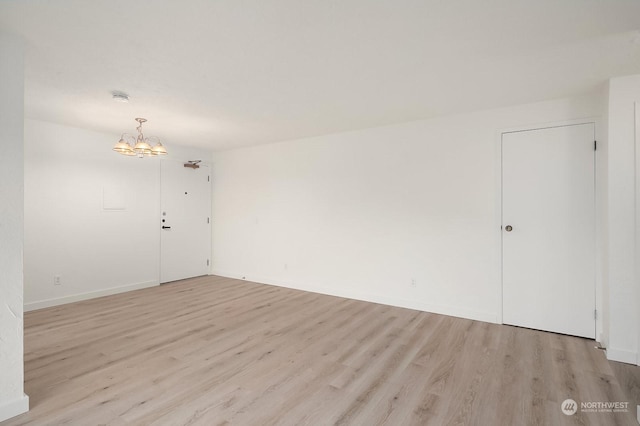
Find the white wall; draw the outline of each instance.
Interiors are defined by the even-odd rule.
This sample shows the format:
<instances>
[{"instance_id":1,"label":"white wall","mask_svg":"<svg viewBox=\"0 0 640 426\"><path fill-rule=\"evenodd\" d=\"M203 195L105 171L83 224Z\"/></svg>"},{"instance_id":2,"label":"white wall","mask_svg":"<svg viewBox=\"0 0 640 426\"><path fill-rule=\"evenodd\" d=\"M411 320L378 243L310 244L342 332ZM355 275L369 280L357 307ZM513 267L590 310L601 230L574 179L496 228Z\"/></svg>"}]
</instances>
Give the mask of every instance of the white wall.
<instances>
[{"instance_id":1,"label":"white wall","mask_svg":"<svg viewBox=\"0 0 640 426\"><path fill-rule=\"evenodd\" d=\"M636 240L636 161L639 154L636 150L634 104L640 101L640 75L636 75L611 79L609 87L609 220L609 310L610 332L607 354L610 359L632 363L639 363L638 344L640 321L638 314L640 310L640 293L637 273Z\"/></svg>"},{"instance_id":2,"label":"white wall","mask_svg":"<svg viewBox=\"0 0 640 426\"><path fill-rule=\"evenodd\" d=\"M25 127L25 309L35 309L158 284L160 260L160 170L158 158L132 158L119 155L111 150L119 136L27 119ZM178 148L166 143L171 158L196 155L210 158L210 154L184 148ZM124 207L124 210L105 210L105 196L109 207ZM54 276L60 276L61 285L54 285Z\"/></svg>"},{"instance_id":3,"label":"white wall","mask_svg":"<svg viewBox=\"0 0 640 426\"><path fill-rule=\"evenodd\" d=\"M559 100L486 111L217 153L214 158L213 209L214 273L325 293L495 322L501 322L500 209L500 177L499 132L508 128L600 116L606 103L601 93L581 98Z\"/></svg>"},{"instance_id":4,"label":"white wall","mask_svg":"<svg viewBox=\"0 0 640 426\"><path fill-rule=\"evenodd\" d=\"M24 239L23 230L23 196L24 192L23 171L23 152L24 66L22 41L0 34L0 422L28 410L28 399L23 392L23 246Z\"/></svg>"}]
</instances>

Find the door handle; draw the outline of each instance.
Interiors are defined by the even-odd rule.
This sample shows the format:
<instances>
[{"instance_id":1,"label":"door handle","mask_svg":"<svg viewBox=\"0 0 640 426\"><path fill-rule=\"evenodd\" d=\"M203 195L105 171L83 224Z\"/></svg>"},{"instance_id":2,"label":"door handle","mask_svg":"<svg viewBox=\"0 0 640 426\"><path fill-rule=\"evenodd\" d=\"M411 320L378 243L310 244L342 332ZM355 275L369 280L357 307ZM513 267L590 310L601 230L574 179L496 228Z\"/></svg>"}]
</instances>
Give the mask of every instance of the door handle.
<instances>
[{"instance_id":1,"label":"door handle","mask_svg":"<svg viewBox=\"0 0 640 426\"><path fill-rule=\"evenodd\" d=\"M169 226L162 226L162 229L171 229L171 227Z\"/></svg>"},{"instance_id":2,"label":"door handle","mask_svg":"<svg viewBox=\"0 0 640 426\"><path fill-rule=\"evenodd\" d=\"M505 229L507 232L511 232L513 229L514 228L510 225L507 225L505 228Z\"/></svg>"}]
</instances>

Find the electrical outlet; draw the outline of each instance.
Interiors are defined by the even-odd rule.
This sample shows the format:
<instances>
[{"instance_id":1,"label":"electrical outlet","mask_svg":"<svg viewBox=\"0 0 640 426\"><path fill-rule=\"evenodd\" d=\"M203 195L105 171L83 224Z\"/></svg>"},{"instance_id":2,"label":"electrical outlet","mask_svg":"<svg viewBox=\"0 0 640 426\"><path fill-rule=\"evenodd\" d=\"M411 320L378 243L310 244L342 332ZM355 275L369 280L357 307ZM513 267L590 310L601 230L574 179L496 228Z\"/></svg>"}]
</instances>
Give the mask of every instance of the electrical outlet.
<instances>
[{"instance_id":1,"label":"electrical outlet","mask_svg":"<svg viewBox=\"0 0 640 426\"><path fill-rule=\"evenodd\" d=\"M53 281L54 285L61 285L61 277L59 276L54 276L54 280Z\"/></svg>"},{"instance_id":2,"label":"electrical outlet","mask_svg":"<svg viewBox=\"0 0 640 426\"><path fill-rule=\"evenodd\" d=\"M417 284L416 281L417 280L412 278L411 281L411 287L415 288Z\"/></svg>"}]
</instances>

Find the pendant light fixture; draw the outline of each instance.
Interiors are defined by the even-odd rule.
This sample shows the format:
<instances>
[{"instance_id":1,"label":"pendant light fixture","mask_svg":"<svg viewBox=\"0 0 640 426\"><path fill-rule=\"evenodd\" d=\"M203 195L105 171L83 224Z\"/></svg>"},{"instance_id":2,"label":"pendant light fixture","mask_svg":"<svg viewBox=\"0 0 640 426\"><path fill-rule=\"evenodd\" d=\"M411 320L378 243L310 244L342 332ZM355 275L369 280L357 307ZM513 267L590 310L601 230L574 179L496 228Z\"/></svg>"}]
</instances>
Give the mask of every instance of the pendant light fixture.
<instances>
[{"instance_id":1,"label":"pendant light fixture","mask_svg":"<svg viewBox=\"0 0 640 426\"><path fill-rule=\"evenodd\" d=\"M152 147L149 139L144 136L142 130L142 124L148 121L144 118L137 118L135 119L139 124L137 128L138 134L137 139L126 133L122 135L120 139L113 148L114 151L126 156L137 156L138 158L142 158L146 156L158 156L167 155L167 151L160 141L158 140L155 146ZM131 138L132 142L126 140ZM151 137L157 139L159 138L153 137Z\"/></svg>"}]
</instances>

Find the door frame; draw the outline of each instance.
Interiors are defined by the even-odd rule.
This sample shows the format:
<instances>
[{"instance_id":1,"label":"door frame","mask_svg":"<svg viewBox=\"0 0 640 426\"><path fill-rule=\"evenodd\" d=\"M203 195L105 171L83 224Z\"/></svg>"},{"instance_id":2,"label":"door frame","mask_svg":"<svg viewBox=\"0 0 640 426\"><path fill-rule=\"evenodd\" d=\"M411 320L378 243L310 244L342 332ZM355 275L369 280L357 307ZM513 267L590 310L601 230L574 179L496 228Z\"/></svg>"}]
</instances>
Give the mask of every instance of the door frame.
<instances>
[{"instance_id":1,"label":"door frame","mask_svg":"<svg viewBox=\"0 0 640 426\"><path fill-rule=\"evenodd\" d=\"M597 146L595 153L595 180L594 184L595 196L594 210L595 214L595 250L594 254L595 274L595 308L598 313L595 322L595 337L598 342L606 341L604 335L603 320L607 312L603 303L603 291L604 285L603 274L604 270L603 257L604 250L603 221L606 217L602 209L606 204L606 200L602 198L606 192L602 190L606 182L606 175L602 172L604 164L600 162L606 160L606 155L598 154L607 149L607 140L602 131L602 120L598 117L588 117L581 119L558 121L501 128L496 131L495 144L496 173L495 180L496 193L495 216L495 236L498 249L496 256L498 267L499 284L497 288L496 300L498 305L496 308L498 323L504 324L503 313L503 263L502 218L503 196L502 175L503 171L502 162L502 138L504 133L538 130L584 124L593 124Z\"/></svg>"},{"instance_id":2,"label":"door frame","mask_svg":"<svg viewBox=\"0 0 640 426\"><path fill-rule=\"evenodd\" d=\"M635 277L636 283L640 282L640 101L636 101L634 104L634 115L635 129L634 136L635 158L635 216L636 220L635 239L635 244L636 250L635 254L636 264ZM636 307L637 311L640 311L640 290L637 294ZM636 359L636 365L640 366L640 346L637 350ZM638 318L638 345L640 345L640 315Z\"/></svg>"}]
</instances>

